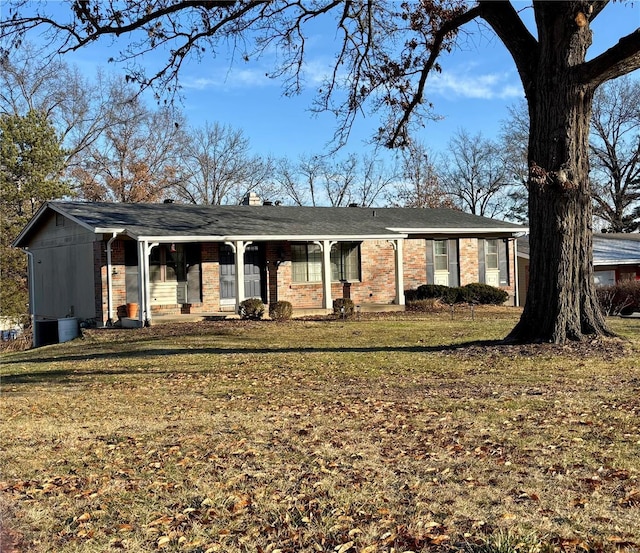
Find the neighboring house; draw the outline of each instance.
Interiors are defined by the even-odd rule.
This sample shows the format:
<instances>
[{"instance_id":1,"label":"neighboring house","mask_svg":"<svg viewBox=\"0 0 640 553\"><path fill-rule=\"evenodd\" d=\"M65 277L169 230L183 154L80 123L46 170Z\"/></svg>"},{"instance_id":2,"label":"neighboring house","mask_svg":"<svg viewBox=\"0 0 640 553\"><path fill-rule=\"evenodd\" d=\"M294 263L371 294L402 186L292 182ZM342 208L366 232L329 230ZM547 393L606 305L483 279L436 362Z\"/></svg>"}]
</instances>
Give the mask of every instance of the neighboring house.
<instances>
[{"instance_id":1,"label":"neighboring house","mask_svg":"<svg viewBox=\"0 0 640 553\"><path fill-rule=\"evenodd\" d=\"M527 230L521 226L446 209L290 207L267 205L207 206L172 203L146 204L92 203L59 201L45 203L13 243L29 255L32 312L36 319L73 316L85 320L94 320L99 327L115 322L119 307L131 302L139 305L137 318L142 324L161 314L237 312L240 301L255 296L267 303L288 300L298 314L310 310L330 311L335 298L349 297L364 310L374 305L404 306L404 290L429 282L454 286L480 281L505 289L516 304L515 237Z\"/></svg>"},{"instance_id":2,"label":"neighboring house","mask_svg":"<svg viewBox=\"0 0 640 553\"><path fill-rule=\"evenodd\" d=\"M594 278L597 286L604 286L613 285L624 280L640 280L640 233L595 233L593 239L593 252ZM528 237L520 237L518 241L518 271L520 276L519 287L520 304L525 305L529 274L529 246Z\"/></svg>"}]
</instances>

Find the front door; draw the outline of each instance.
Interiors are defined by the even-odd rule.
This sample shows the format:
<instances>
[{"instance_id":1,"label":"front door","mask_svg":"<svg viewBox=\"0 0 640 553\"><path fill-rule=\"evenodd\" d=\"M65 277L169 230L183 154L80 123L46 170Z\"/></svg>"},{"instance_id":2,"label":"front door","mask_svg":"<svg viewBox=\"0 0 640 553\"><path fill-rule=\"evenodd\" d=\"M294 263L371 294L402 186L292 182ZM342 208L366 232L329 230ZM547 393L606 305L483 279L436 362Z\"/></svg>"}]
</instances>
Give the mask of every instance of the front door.
<instances>
[{"instance_id":1,"label":"front door","mask_svg":"<svg viewBox=\"0 0 640 553\"><path fill-rule=\"evenodd\" d=\"M258 245L252 244L245 247L244 262L244 267L245 277L244 281L245 291L245 298L251 298L256 297L264 300L264 282L262 276L264 272L263 267L263 255L262 248ZM235 303L236 290L235 289L235 254L229 245L222 245L220 249L220 295L221 305L230 305Z\"/></svg>"},{"instance_id":2,"label":"front door","mask_svg":"<svg viewBox=\"0 0 640 553\"><path fill-rule=\"evenodd\" d=\"M220 246L220 255L219 259L220 267L220 301L221 305L231 305L235 304L235 256L233 251L229 245L225 244Z\"/></svg>"},{"instance_id":3,"label":"front door","mask_svg":"<svg viewBox=\"0 0 640 553\"><path fill-rule=\"evenodd\" d=\"M245 286L245 294L246 298L262 298L262 273L261 252L259 246L251 244L245 248L244 262Z\"/></svg>"}]
</instances>

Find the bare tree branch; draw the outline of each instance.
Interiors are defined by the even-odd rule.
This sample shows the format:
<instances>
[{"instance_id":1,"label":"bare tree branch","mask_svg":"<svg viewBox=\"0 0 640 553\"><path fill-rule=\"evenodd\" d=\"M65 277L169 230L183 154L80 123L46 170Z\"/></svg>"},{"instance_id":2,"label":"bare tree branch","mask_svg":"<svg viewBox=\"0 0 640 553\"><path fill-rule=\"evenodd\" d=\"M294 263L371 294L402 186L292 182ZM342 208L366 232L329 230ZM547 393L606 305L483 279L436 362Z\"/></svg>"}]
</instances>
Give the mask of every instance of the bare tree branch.
<instances>
[{"instance_id":1,"label":"bare tree branch","mask_svg":"<svg viewBox=\"0 0 640 553\"><path fill-rule=\"evenodd\" d=\"M579 81L585 84L593 85L595 87L609 80L622 76L640 68L640 28L626 36L621 38L617 44L590 61L585 63L577 69Z\"/></svg>"},{"instance_id":2,"label":"bare tree branch","mask_svg":"<svg viewBox=\"0 0 640 553\"><path fill-rule=\"evenodd\" d=\"M505 45L511 54L520 75L523 86L526 93L532 78L532 74L535 70L538 44L520 18L510 2L506 1L495 2L486 0L479 2L481 10L481 16L492 28Z\"/></svg>"}]
</instances>

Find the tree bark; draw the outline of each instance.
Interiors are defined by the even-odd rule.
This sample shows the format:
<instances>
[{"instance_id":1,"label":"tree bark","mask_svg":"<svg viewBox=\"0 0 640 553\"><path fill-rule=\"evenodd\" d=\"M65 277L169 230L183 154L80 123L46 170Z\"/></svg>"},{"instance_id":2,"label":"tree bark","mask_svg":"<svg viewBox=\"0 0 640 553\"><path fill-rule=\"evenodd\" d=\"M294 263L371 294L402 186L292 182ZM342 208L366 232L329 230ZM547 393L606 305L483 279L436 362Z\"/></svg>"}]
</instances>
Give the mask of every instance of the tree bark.
<instances>
[{"instance_id":1,"label":"tree bark","mask_svg":"<svg viewBox=\"0 0 640 553\"><path fill-rule=\"evenodd\" d=\"M518 342L548 342L563 343L569 340L581 340L586 336L611 335L599 306L593 278L593 255L592 206L589 182L589 126L595 85L581 82L574 69L584 63L587 49L591 43L591 31L575 10L580 3L568 2L538 3L536 14L539 36L537 66L525 88L527 92L530 119L529 164L530 267L527 300L521 319L507 339Z\"/></svg>"}]
</instances>

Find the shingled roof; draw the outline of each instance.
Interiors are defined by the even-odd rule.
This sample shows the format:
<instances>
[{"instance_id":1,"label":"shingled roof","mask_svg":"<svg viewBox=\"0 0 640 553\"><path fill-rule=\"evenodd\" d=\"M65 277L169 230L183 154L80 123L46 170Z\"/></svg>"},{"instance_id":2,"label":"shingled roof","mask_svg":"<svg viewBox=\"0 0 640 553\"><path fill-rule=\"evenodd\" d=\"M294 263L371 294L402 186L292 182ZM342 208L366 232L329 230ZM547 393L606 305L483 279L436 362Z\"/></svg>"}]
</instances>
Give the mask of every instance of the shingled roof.
<instances>
[{"instance_id":1,"label":"shingled roof","mask_svg":"<svg viewBox=\"0 0 640 553\"><path fill-rule=\"evenodd\" d=\"M38 221L49 209L59 213L95 233L117 232L126 234L134 238L176 238L209 240L226 239L322 239L350 237L355 238L396 238L412 234L512 234L527 231L524 226L447 209L324 207L252 206L222 206L169 203L152 204L134 203L93 203L73 201L56 201L45 204L14 242L16 246L27 246L30 235L37 227Z\"/></svg>"},{"instance_id":2,"label":"shingled roof","mask_svg":"<svg viewBox=\"0 0 640 553\"><path fill-rule=\"evenodd\" d=\"M640 264L640 233L594 233L593 238L593 261L595 266L610 265L620 265L627 264L631 265ZM523 257L528 258L529 254L529 244L528 237L522 237L518 239L518 254Z\"/></svg>"}]
</instances>

